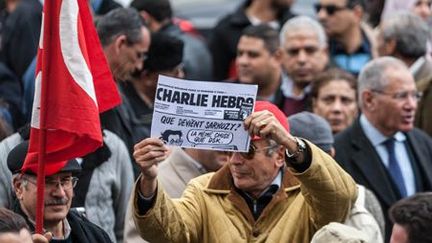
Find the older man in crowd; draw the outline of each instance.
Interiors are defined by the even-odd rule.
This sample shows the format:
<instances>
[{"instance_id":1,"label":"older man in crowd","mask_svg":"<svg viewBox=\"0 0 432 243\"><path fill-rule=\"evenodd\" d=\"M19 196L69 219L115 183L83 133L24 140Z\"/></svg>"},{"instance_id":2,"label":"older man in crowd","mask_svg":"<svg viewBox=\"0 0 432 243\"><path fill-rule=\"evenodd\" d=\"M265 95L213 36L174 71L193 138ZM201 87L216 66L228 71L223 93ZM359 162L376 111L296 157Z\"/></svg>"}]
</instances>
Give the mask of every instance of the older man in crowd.
<instances>
[{"instance_id":1,"label":"older man in crowd","mask_svg":"<svg viewBox=\"0 0 432 243\"><path fill-rule=\"evenodd\" d=\"M329 155L308 142L290 135L286 118L282 111L267 101L256 101L255 110L244 122L245 127L253 138L248 152L234 152L228 163L217 172L204 175L192 180L179 200L172 200L157 182L158 168L157 164L167 157L167 149L161 141L155 138L150 138L142 141L135 146L134 156L141 169L141 175L135 187L133 217L142 237L151 242L265 242L310 242L313 233L322 226L332 221L343 221L348 214L357 195L355 184L351 177L342 170Z\"/></svg>"},{"instance_id":2,"label":"older man in crowd","mask_svg":"<svg viewBox=\"0 0 432 243\"><path fill-rule=\"evenodd\" d=\"M389 55L400 59L407 65L414 76L417 88L423 95L419 101L415 119L415 126L423 130L431 136L432 134L432 62L426 58L427 42L430 41L430 35L429 28L425 22L420 17L408 12L399 12L384 20L380 26L380 30L378 36L378 50L380 55L384 56Z\"/></svg>"},{"instance_id":3,"label":"older man in crowd","mask_svg":"<svg viewBox=\"0 0 432 243\"><path fill-rule=\"evenodd\" d=\"M68 161L64 167L54 174L47 174L45 179L44 198L44 223L43 228L47 231L51 232L55 242L112 242L107 233L100 228L83 217L78 213L70 209L72 202L73 194L73 189L77 182L76 174L81 171L81 167L75 159ZM28 149L28 142L23 142L16 146L8 155L8 166L12 173L20 173L13 180L13 186L17 200L13 210L25 218L32 231L35 229L36 199L37 186L36 185L37 177L32 170L21 171ZM50 171L50 166L48 163L46 171Z\"/></svg>"},{"instance_id":4,"label":"older man in crowd","mask_svg":"<svg viewBox=\"0 0 432 243\"><path fill-rule=\"evenodd\" d=\"M398 200L415 193L432 189L432 141L428 135L414 127L414 117L420 95L416 88L413 76L404 63L394 57L382 57L368 63L360 74L358 81L358 91L359 103L363 114L349 128L335 137L336 161L341 164L344 169L353 176L357 183L361 184L372 190L378 198L385 215L390 206ZM387 241L390 235L391 224L387 218L386 233Z\"/></svg>"},{"instance_id":5,"label":"older man in crowd","mask_svg":"<svg viewBox=\"0 0 432 243\"><path fill-rule=\"evenodd\" d=\"M282 66L289 78L282 86L283 93L285 97L283 108L284 113L288 116L302 111L306 110L308 97L310 90L310 84L316 79L317 75L323 71L328 64L329 60L327 48L327 39L323 27L316 21L309 17L303 16L298 16L286 22L283 27L280 34L281 46L283 50Z\"/></svg>"}]
</instances>

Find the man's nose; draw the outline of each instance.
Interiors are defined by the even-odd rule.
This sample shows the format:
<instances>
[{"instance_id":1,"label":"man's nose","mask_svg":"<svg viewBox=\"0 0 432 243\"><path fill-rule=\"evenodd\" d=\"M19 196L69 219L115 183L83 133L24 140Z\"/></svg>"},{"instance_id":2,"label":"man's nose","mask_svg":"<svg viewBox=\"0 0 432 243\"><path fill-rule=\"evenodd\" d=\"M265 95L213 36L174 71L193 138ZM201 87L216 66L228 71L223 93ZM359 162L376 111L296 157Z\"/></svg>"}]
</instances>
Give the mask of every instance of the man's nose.
<instances>
[{"instance_id":1,"label":"man's nose","mask_svg":"<svg viewBox=\"0 0 432 243\"><path fill-rule=\"evenodd\" d=\"M336 112L340 112L342 109L342 102L340 100L336 99L331 105L331 111Z\"/></svg>"}]
</instances>

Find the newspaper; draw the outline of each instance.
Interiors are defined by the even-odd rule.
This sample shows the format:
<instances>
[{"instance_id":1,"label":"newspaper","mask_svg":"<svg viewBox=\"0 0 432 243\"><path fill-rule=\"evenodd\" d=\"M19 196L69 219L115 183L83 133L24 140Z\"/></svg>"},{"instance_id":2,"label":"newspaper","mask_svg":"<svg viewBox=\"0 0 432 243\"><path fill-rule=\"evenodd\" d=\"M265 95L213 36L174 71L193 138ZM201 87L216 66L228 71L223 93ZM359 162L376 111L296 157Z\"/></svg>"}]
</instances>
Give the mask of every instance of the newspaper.
<instances>
[{"instance_id":1,"label":"newspaper","mask_svg":"<svg viewBox=\"0 0 432 243\"><path fill-rule=\"evenodd\" d=\"M257 85L238 84L221 82L190 81L163 76L159 76L155 99L151 131L151 136L161 138L167 145L171 145L192 148L244 152L248 151L250 140L250 136L244 128L243 120L252 113L256 99L257 89Z\"/></svg>"}]
</instances>

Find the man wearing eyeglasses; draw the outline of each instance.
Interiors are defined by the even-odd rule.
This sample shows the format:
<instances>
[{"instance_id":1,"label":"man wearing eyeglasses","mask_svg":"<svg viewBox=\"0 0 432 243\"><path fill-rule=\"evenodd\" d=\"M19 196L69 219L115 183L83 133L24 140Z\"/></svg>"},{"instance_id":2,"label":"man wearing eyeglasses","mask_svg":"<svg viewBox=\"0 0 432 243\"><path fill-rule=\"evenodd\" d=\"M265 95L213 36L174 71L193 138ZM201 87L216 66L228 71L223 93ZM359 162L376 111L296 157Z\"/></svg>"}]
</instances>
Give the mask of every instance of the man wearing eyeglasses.
<instances>
[{"instance_id":1,"label":"man wearing eyeglasses","mask_svg":"<svg viewBox=\"0 0 432 243\"><path fill-rule=\"evenodd\" d=\"M316 13L319 20L323 26L329 38L329 51L332 62L341 68L357 76L361 69L368 61L377 56L376 47L373 31L367 24L362 22L362 18L364 13L364 4L362 0L320 0L315 6Z\"/></svg>"},{"instance_id":2,"label":"man wearing eyeglasses","mask_svg":"<svg viewBox=\"0 0 432 243\"><path fill-rule=\"evenodd\" d=\"M144 140L135 146L134 156L141 169L141 175L137 181L133 196L133 217L142 237L150 242L310 242L313 233L324 225L332 221L340 222L345 219L357 196L355 184L351 177L342 170L329 155L305 140L290 135L286 116L274 105L267 101L256 101L255 112L245 119L244 124L252 139L249 152L232 152L229 162L216 172L203 175L191 181L180 199L176 200L171 199L157 181L158 163L167 157L167 149L161 140L154 138Z\"/></svg>"},{"instance_id":3,"label":"man wearing eyeglasses","mask_svg":"<svg viewBox=\"0 0 432 243\"><path fill-rule=\"evenodd\" d=\"M383 20L379 28L378 37L378 51L381 56L387 55L396 57L403 61L409 67L411 72L414 76L418 90L423 93L423 97L419 100L415 120L415 126L421 129L432 136L432 63L426 56L427 52L427 43L429 42L430 34L428 25L418 16L409 12L399 12Z\"/></svg>"},{"instance_id":4,"label":"man wearing eyeglasses","mask_svg":"<svg viewBox=\"0 0 432 243\"><path fill-rule=\"evenodd\" d=\"M428 135L414 127L414 120L417 103L422 94L417 91L413 76L403 62L393 57L382 57L368 63L361 72L358 81L358 92L359 102L362 114L351 126L335 137L336 160L346 171L352 175L356 182L365 186L375 193L385 214L386 222L386 239L389 240L392 226L387 215L389 207L399 199L412 195L417 192L428 191L432 189L432 141Z\"/></svg>"},{"instance_id":5,"label":"man wearing eyeglasses","mask_svg":"<svg viewBox=\"0 0 432 243\"><path fill-rule=\"evenodd\" d=\"M44 198L44 231L52 233L52 237L51 242L77 242L81 243L86 242L112 242L106 232L80 215L77 211L70 210L73 196L73 189L76 185L78 180L75 176L81 171L81 167L75 159L71 159L59 172L51 175L47 175L45 179ZM13 179L13 186L17 200L13 210L25 218L31 230L34 231L35 227L36 204L37 200L36 194L37 192L37 176L31 171L21 171L28 148L28 142L26 141L16 146L8 155L7 161L9 169L13 174L17 174Z\"/></svg>"}]
</instances>

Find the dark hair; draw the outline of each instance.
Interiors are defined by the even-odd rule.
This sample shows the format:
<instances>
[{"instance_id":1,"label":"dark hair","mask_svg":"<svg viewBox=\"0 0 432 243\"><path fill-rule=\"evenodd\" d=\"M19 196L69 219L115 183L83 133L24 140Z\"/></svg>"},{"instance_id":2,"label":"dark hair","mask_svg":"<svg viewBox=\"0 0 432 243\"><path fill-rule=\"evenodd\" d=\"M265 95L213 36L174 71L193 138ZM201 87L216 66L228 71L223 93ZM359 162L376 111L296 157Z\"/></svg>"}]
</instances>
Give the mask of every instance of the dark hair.
<instances>
[{"instance_id":1,"label":"dark hair","mask_svg":"<svg viewBox=\"0 0 432 243\"><path fill-rule=\"evenodd\" d=\"M347 2L347 7L352 8L353 8L358 5L364 9L365 9L365 1L363 0L346 0Z\"/></svg>"},{"instance_id":2,"label":"dark hair","mask_svg":"<svg viewBox=\"0 0 432 243\"><path fill-rule=\"evenodd\" d=\"M145 11L154 18L158 21L160 22L167 19L171 19L173 14L172 11L171 5L169 1L170 0L134 0L130 5L130 7L134 8L139 11Z\"/></svg>"},{"instance_id":3,"label":"dark hair","mask_svg":"<svg viewBox=\"0 0 432 243\"><path fill-rule=\"evenodd\" d=\"M266 48L269 52L273 53L279 48L280 44L279 35L278 31L266 24L262 24L258 25L252 25L244 29L242 33L242 36L246 36L256 38L263 40Z\"/></svg>"},{"instance_id":4,"label":"dark hair","mask_svg":"<svg viewBox=\"0 0 432 243\"><path fill-rule=\"evenodd\" d=\"M161 135L160 139L161 139L165 142L169 142L169 136L174 135L179 135L177 136L182 137L182 131L180 130L165 130Z\"/></svg>"},{"instance_id":5,"label":"dark hair","mask_svg":"<svg viewBox=\"0 0 432 243\"><path fill-rule=\"evenodd\" d=\"M141 41L143 37L140 29L144 26L141 18L139 14L135 9L129 8L118 8L111 11L97 20L96 25L97 30L102 46L106 46L112 43L115 38L120 35L125 35L129 44L133 44L137 43Z\"/></svg>"},{"instance_id":6,"label":"dark hair","mask_svg":"<svg viewBox=\"0 0 432 243\"><path fill-rule=\"evenodd\" d=\"M23 228L28 229L29 229L29 227L26 222L24 218L20 215L6 208L0 208L0 233L4 233L8 232L15 233L19 233Z\"/></svg>"},{"instance_id":7,"label":"dark hair","mask_svg":"<svg viewBox=\"0 0 432 243\"><path fill-rule=\"evenodd\" d=\"M151 39L152 40L148 51L148 58L144 61L143 70L156 71L154 72L167 71L171 71L182 63L183 55L184 44L182 40L164 33L158 32L152 34Z\"/></svg>"},{"instance_id":8,"label":"dark hair","mask_svg":"<svg viewBox=\"0 0 432 243\"><path fill-rule=\"evenodd\" d=\"M319 93L320 89L329 83L335 80L341 80L346 81L353 90L356 91L357 87L356 78L351 74L338 68L332 68L323 72L318 75L316 80L312 83L311 90L311 97L313 98L317 98ZM357 96L357 92L355 92L356 94Z\"/></svg>"},{"instance_id":9,"label":"dark hair","mask_svg":"<svg viewBox=\"0 0 432 243\"><path fill-rule=\"evenodd\" d=\"M423 193L418 193L412 196L403 199L397 202L390 208L389 212L389 216L392 222L401 225L408 232L408 236L409 242L414 243L421 243L432 242L432 234L430 233L432 230L432 192L427 192Z\"/></svg>"}]
</instances>

